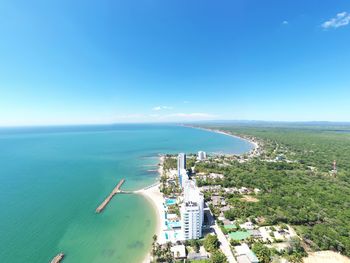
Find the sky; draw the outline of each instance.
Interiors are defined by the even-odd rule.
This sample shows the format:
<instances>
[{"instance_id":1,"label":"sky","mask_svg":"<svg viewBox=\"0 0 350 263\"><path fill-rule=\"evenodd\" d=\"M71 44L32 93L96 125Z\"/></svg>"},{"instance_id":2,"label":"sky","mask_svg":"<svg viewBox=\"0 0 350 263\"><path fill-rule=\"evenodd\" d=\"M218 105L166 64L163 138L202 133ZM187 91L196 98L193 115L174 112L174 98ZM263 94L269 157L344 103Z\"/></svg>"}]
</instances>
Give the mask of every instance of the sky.
<instances>
[{"instance_id":1,"label":"sky","mask_svg":"<svg viewBox=\"0 0 350 263\"><path fill-rule=\"evenodd\" d=\"M190 0L177 0L79 1L64 0L54 1L0 0L0 126L113 123L124 122L175 122L205 120L328 121L350 121L350 0L344 0Z\"/></svg>"}]
</instances>

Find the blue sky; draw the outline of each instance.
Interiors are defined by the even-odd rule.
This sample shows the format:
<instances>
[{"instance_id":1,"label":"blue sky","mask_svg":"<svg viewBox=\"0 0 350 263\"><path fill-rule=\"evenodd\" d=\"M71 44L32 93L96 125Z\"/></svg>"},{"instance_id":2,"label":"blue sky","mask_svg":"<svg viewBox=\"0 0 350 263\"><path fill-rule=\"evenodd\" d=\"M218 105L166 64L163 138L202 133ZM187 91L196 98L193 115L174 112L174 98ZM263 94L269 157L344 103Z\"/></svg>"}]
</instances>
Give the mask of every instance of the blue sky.
<instances>
[{"instance_id":1,"label":"blue sky","mask_svg":"<svg viewBox=\"0 0 350 263\"><path fill-rule=\"evenodd\" d=\"M37 1L1 0L0 5L0 125L74 124L91 123L176 121L216 119L306 121L313 120L350 121L350 0L253 0L191 1L185 0L169 1L165 0L113 1Z\"/></svg>"}]
</instances>

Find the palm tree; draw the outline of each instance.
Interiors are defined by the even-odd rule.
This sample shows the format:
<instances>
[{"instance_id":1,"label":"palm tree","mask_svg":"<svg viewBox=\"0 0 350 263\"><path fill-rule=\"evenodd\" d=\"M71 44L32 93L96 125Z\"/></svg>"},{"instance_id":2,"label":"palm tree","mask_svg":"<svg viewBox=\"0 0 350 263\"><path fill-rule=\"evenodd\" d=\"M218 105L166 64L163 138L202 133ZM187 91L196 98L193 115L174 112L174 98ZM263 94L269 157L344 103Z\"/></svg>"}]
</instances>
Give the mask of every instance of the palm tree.
<instances>
[{"instance_id":1,"label":"palm tree","mask_svg":"<svg viewBox=\"0 0 350 263\"><path fill-rule=\"evenodd\" d=\"M157 242L157 235L155 235L157 234L153 235L153 244Z\"/></svg>"}]
</instances>

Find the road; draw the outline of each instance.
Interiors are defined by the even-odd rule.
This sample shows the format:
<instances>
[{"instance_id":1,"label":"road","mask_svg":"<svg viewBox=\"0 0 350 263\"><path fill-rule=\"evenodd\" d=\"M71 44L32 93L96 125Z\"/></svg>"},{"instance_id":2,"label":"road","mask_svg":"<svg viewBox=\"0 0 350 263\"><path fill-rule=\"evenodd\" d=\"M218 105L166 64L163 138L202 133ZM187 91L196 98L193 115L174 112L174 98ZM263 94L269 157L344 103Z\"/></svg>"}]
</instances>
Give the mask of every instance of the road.
<instances>
[{"instance_id":1,"label":"road","mask_svg":"<svg viewBox=\"0 0 350 263\"><path fill-rule=\"evenodd\" d=\"M220 242L221 243L220 248L222 251L226 256L229 263L237 263L237 262L234 257L231 250L230 245L228 241L220 228L217 224L216 221L215 223L212 227L214 230Z\"/></svg>"},{"instance_id":2,"label":"road","mask_svg":"<svg viewBox=\"0 0 350 263\"><path fill-rule=\"evenodd\" d=\"M215 233L217 237L220 242L221 243L220 248L227 258L228 262L231 263L237 263L237 262L234 257L231 250L230 245L224 234L216 222L208 206L206 204L205 206L206 208L204 209L208 218L209 223L210 227Z\"/></svg>"}]
</instances>

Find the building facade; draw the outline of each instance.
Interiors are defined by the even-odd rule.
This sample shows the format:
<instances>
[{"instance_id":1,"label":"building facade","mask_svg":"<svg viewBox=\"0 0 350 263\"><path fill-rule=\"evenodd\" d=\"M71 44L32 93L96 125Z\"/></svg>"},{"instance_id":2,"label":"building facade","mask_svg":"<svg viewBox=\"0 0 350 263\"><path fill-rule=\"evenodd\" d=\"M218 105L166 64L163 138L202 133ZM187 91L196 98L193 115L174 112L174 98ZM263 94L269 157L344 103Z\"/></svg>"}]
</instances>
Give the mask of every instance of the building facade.
<instances>
[{"instance_id":1,"label":"building facade","mask_svg":"<svg viewBox=\"0 0 350 263\"><path fill-rule=\"evenodd\" d=\"M184 188L187 183L189 179L189 177L186 170L185 169L181 169L178 173L179 177L179 185L183 190Z\"/></svg>"},{"instance_id":2,"label":"building facade","mask_svg":"<svg viewBox=\"0 0 350 263\"><path fill-rule=\"evenodd\" d=\"M202 151L198 151L197 158L197 160L201 161L206 159L206 152Z\"/></svg>"},{"instance_id":3,"label":"building facade","mask_svg":"<svg viewBox=\"0 0 350 263\"><path fill-rule=\"evenodd\" d=\"M180 187L183 187L183 181L186 179L183 179L184 171L185 170L186 172L186 154L184 153L179 153L177 159L177 164L178 178L178 182Z\"/></svg>"},{"instance_id":4,"label":"building facade","mask_svg":"<svg viewBox=\"0 0 350 263\"><path fill-rule=\"evenodd\" d=\"M204 199L198 188L196 186L194 181L188 180L184 187L184 201L182 205L180 210L181 214L182 230L184 240L197 239L202 238L202 229L204 218Z\"/></svg>"}]
</instances>

